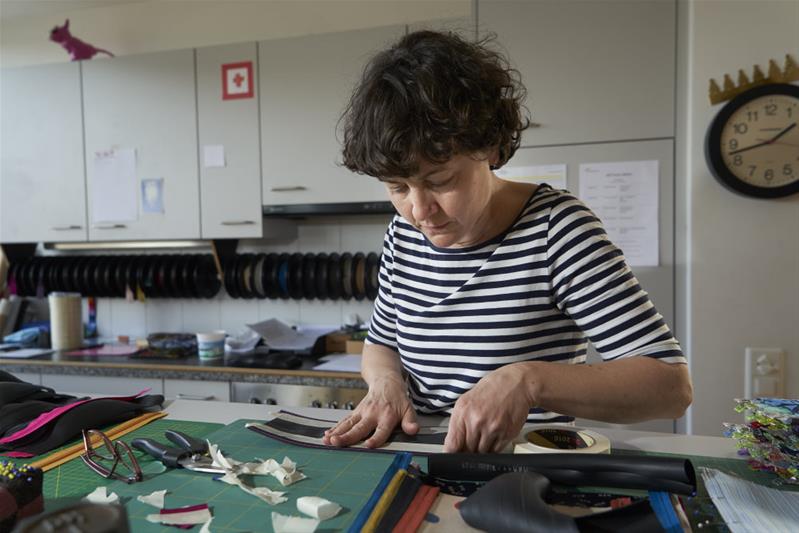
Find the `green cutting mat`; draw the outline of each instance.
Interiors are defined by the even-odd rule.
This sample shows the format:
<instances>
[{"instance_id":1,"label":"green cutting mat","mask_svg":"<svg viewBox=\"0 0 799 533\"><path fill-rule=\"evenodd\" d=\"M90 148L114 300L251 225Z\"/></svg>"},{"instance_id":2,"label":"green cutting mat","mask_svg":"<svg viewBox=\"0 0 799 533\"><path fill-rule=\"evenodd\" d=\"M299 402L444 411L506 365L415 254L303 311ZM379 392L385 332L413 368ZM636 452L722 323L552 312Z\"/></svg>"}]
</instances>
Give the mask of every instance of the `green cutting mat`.
<instances>
[{"instance_id":1,"label":"green cutting mat","mask_svg":"<svg viewBox=\"0 0 799 533\"><path fill-rule=\"evenodd\" d=\"M288 502L273 506L243 492L239 488L213 480L214 475L178 470L163 471L159 463L139 451L135 451L145 473L144 481L130 485L121 482L104 480L88 469L79 458L46 473L44 487L47 509L51 510L73 503L102 484L118 494L127 508L132 531L174 533L177 529L147 522L146 515L157 512L156 508L137 502L136 496L167 488L166 506L171 508L208 502L213 514L212 532L271 532L271 511L297 516L296 499L301 496L318 495L339 503L346 509L337 517L322 524L324 531L340 530L349 526L393 459L393 455L350 451L334 451L300 447L282 443L246 429L244 419L223 427L217 424L177 421L163 419L152 422L122 438L127 442L136 437L148 437L165 442L163 430L174 429L218 444L225 454L241 461L271 458L281 461L285 455L295 461L308 478L284 489L273 477L259 476L251 478L256 485L287 492ZM691 524L695 531L701 522L703 531L727 531L699 478L698 496L684 499ZM717 469L767 486L776 487L776 476L770 473L751 471L745 461L698 456L678 456L690 458L696 468L703 466ZM614 453L641 455L645 452L615 449ZM778 486L787 490L799 490L799 487ZM424 468L427 461L416 459ZM645 455L675 456L670 454L650 454Z\"/></svg>"},{"instance_id":2,"label":"green cutting mat","mask_svg":"<svg viewBox=\"0 0 799 533\"><path fill-rule=\"evenodd\" d=\"M127 509L131 530L137 533L157 532L174 533L176 528L146 522L146 515L158 512L156 508L137 501L135 497L166 488L165 506L171 508L208 503L214 518L211 528L213 532L271 532L271 511L289 515L300 515L296 507L297 497L313 495L320 496L336 502L345 509L339 516L323 523L323 530L340 530L348 527L370 495L394 457L390 454L328 450L298 447L267 438L244 427L247 420L240 420L224 427L214 424L173 421L164 419L156 421L122 438L127 442L137 437L149 437L168 443L163 436L164 429L175 429L197 437L205 437L219 446L225 455L241 461L272 458L279 462L288 455L308 478L285 488L272 476L253 476L248 479L248 483L286 492L287 502L272 506L234 486L214 480L215 475L172 469L158 474L160 463L135 449L145 475L144 481L128 485L119 481L107 481L92 472L79 458L46 473L44 490L47 511L71 504L101 485L118 494Z\"/></svg>"}]
</instances>

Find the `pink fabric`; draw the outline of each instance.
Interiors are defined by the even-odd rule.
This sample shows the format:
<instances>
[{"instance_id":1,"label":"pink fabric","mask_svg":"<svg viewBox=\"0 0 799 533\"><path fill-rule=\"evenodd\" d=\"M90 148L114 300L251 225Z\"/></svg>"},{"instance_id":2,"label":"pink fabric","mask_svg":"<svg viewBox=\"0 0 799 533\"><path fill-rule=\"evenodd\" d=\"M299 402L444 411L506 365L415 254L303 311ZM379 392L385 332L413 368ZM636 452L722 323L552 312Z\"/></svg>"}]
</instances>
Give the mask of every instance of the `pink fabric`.
<instances>
[{"instance_id":1,"label":"pink fabric","mask_svg":"<svg viewBox=\"0 0 799 533\"><path fill-rule=\"evenodd\" d=\"M34 454L32 454L27 452L11 451L7 451L9 452L4 452L0 453L0 456L2 456L14 458L29 458L34 457Z\"/></svg>"},{"instance_id":2,"label":"pink fabric","mask_svg":"<svg viewBox=\"0 0 799 533\"><path fill-rule=\"evenodd\" d=\"M59 407L40 415L21 430L7 437L0 439L0 444L8 444L24 437L30 434L72 409L82 404L98 400L107 399L111 399L123 401L131 401L152 390L148 388L139 392L135 396L94 398L83 400Z\"/></svg>"}]
</instances>

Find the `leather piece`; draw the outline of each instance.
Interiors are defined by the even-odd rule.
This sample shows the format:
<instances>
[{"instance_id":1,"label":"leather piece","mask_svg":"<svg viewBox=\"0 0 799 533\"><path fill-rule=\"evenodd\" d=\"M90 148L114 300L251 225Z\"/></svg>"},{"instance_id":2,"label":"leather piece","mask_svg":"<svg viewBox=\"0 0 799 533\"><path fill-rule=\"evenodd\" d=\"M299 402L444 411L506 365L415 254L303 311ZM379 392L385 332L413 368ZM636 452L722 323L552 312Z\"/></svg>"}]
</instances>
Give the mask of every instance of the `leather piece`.
<instances>
[{"instance_id":1,"label":"leather piece","mask_svg":"<svg viewBox=\"0 0 799 533\"><path fill-rule=\"evenodd\" d=\"M550 487L550 481L540 474L529 472L514 472L501 475L493 479L461 503L459 510L464 521L472 527L482 530L500 533L523 533L546 532L575 533L579 531L574 519L554 510L543 500Z\"/></svg>"},{"instance_id":2,"label":"leather piece","mask_svg":"<svg viewBox=\"0 0 799 533\"><path fill-rule=\"evenodd\" d=\"M653 456L557 453L553 454L434 454L428 457L428 467L430 475L439 478L467 481L485 481L507 472L527 471L542 474L554 483L577 486L581 485L666 491L690 496L696 492L696 477L692 463L687 459Z\"/></svg>"}]
</instances>

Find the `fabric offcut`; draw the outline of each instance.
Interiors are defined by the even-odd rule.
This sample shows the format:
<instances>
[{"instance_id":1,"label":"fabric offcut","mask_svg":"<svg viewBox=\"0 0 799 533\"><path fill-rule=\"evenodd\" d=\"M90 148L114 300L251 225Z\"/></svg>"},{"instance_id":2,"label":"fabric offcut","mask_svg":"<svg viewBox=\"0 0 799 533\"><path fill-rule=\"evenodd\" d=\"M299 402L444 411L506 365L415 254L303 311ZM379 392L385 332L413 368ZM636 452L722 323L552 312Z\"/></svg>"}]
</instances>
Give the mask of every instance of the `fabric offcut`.
<instances>
[{"instance_id":1,"label":"fabric offcut","mask_svg":"<svg viewBox=\"0 0 799 533\"><path fill-rule=\"evenodd\" d=\"M164 400L163 395L146 395L144 390L132 396L83 399L59 394L48 388L20 381L10 374L0 371L0 455L19 457L31 457L48 452L78 437L83 428L101 427L127 420L147 410L160 410Z\"/></svg>"}]
</instances>

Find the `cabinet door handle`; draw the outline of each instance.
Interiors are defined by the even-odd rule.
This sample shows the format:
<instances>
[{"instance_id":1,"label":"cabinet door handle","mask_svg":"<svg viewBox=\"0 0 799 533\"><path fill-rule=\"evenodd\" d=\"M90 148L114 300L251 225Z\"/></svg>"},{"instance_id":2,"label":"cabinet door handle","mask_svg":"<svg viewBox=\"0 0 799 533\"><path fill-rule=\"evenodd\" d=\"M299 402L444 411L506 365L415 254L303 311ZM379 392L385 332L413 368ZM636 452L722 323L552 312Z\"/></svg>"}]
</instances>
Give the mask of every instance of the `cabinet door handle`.
<instances>
[{"instance_id":1,"label":"cabinet door handle","mask_svg":"<svg viewBox=\"0 0 799 533\"><path fill-rule=\"evenodd\" d=\"M255 223L254 221L250 220L242 220L238 221L222 221L221 224L227 226L235 226L250 225L254 225Z\"/></svg>"},{"instance_id":2,"label":"cabinet door handle","mask_svg":"<svg viewBox=\"0 0 799 533\"><path fill-rule=\"evenodd\" d=\"M214 395L196 395L181 393L176 393L176 399L194 400L205 401L215 400L216 399Z\"/></svg>"},{"instance_id":3,"label":"cabinet door handle","mask_svg":"<svg viewBox=\"0 0 799 533\"><path fill-rule=\"evenodd\" d=\"M269 190L272 192L283 192L304 191L308 189L304 186L280 186L276 187L273 187Z\"/></svg>"},{"instance_id":4,"label":"cabinet door handle","mask_svg":"<svg viewBox=\"0 0 799 533\"><path fill-rule=\"evenodd\" d=\"M55 231L63 231L78 230L82 229L82 226L78 225L65 225L63 226L52 226L51 229Z\"/></svg>"},{"instance_id":5,"label":"cabinet door handle","mask_svg":"<svg viewBox=\"0 0 799 533\"><path fill-rule=\"evenodd\" d=\"M98 229L104 230L107 229L123 229L127 227L125 224L110 224L108 225L94 225L93 228Z\"/></svg>"}]
</instances>

